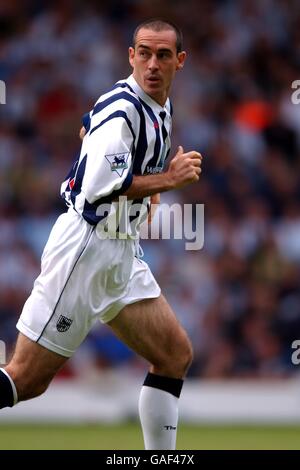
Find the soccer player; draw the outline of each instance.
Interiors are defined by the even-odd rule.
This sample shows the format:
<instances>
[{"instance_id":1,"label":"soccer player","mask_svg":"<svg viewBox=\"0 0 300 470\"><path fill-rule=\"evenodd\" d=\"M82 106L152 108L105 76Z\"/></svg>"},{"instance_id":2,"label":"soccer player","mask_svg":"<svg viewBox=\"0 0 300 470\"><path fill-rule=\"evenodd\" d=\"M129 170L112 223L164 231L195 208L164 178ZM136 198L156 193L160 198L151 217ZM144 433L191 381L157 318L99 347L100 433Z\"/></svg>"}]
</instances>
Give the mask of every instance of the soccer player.
<instances>
[{"instance_id":1,"label":"soccer player","mask_svg":"<svg viewBox=\"0 0 300 470\"><path fill-rule=\"evenodd\" d=\"M192 349L189 339L163 295L147 264L139 258L139 248L134 235L138 233L143 208L147 207L151 197L156 200L161 192L180 188L198 181L201 170L201 155L195 151L185 152L180 146L167 171L162 170L170 149L171 118L172 110L168 96L174 76L184 65L186 54L182 49L182 35L177 26L167 21L151 20L140 24L134 33L133 44L129 49L129 61L134 72L128 79L119 81L110 91L100 97L92 111L84 117L85 132L80 132L83 139L80 156L62 185L62 194L69 208L67 212L59 217L52 230L42 256L41 273L35 282L32 292L25 304L17 326L20 332L12 360L4 369L0 369L0 408L13 406L19 401L30 399L43 393L55 375L85 338L94 323L98 320L109 325L115 334L132 349L151 364L140 393L139 410L146 449L175 449L178 415L178 402L185 375L192 359ZM120 195L127 197L126 213L131 223L122 226L111 223L123 209L118 199ZM129 212L135 206L134 214Z\"/></svg>"}]
</instances>

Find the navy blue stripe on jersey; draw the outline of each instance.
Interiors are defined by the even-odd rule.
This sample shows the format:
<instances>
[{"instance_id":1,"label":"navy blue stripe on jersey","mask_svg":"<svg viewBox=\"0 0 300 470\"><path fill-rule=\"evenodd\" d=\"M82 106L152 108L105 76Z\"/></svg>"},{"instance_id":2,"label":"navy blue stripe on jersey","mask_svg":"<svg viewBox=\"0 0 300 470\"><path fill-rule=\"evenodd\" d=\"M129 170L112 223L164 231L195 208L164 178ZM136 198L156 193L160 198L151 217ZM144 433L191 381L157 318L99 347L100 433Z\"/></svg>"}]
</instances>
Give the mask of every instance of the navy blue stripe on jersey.
<instances>
[{"instance_id":1,"label":"navy blue stripe on jersey","mask_svg":"<svg viewBox=\"0 0 300 470\"><path fill-rule=\"evenodd\" d=\"M72 180L74 179L78 165L79 159L79 155L74 162L74 163L71 169L66 177L65 176L64 182L68 182L64 191L64 192L61 193L61 196L66 202L68 206L68 199L66 195L66 194L71 192Z\"/></svg>"},{"instance_id":2,"label":"navy blue stripe on jersey","mask_svg":"<svg viewBox=\"0 0 300 470\"><path fill-rule=\"evenodd\" d=\"M128 101L132 103L135 107L139 115L140 119L140 123L139 136L135 151L132 155L134 159L132 173L140 175L141 171L142 164L146 154L147 148L147 141L146 128L145 117L143 112L142 105L135 97L124 91L115 95L114 95L99 103L94 107L93 114L94 115L100 112L108 106L113 103L119 100L123 99Z\"/></svg>"},{"instance_id":3,"label":"navy blue stripe on jersey","mask_svg":"<svg viewBox=\"0 0 300 470\"><path fill-rule=\"evenodd\" d=\"M126 113L123 111L115 111L114 113L110 114L107 118L102 121L98 125L91 129L90 134L90 135L99 128L107 122L112 119L120 117L124 118L130 130L134 140L134 142L136 137L135 135L132 124Z\"/></svg>"},{"instance_id":4,"label":"navy blue stripe on jersey","mask_svg":"<svg viewBox=\"0 0 300 470\"><path fill-rule=\"evenodd\" d=\"M65 178L64 181L68 180L70 181L75 176L79 160L79 156L77 154L76 160L75 160L71 169Z\"/></svg>"},{"instance_id":5,"label":"navy blue stripe on jersey","mask_svg":"<svg viewBox=\"0 0 300 470\"><path fill-rule=\"evenodd\" d=\"M135 143L134 143L136 138L131 121L130 120L124 111L116 111L110 115L99 124L93 128L90 132L90 135L99 128L107 122L115 118L120 117L124 118L130 130L133 137L133 139L132 146L130 150L133 157L134 159L135 151Z\"/></svg>"},{"instance_id":6,"label":"navy blue stripe on jersey","mask_svg":"<svg viewBox=\"0 0 300 470\"><path fill-rule=\"evenodd\" d=\"M166 116L166 112L160 112L159 115L162 121L162 131L163 141L165 144L166 139L168 135L168 134L165 127L164 122L164 120Z\"/></svg>"},{"instance_id":7,"label":"navy blue stripe on jersey","mask_svg":"<svg viewBox=\"0 0 300 470\"><path fill-rule=\"evenodd\" d=\"M156 137L154 148L153 157L149 160L148 165L149 166L156 166L160 154L161 146L161 142L159 128L159 124L150 106L144 102L140 97L139 100L140 101L147 112L149 116L153 123L155 131Z\"/></svg>"},{"instance_id":8,"label":"navy blue stripe on jersey","mask_svg":"<svg viewBox=\"0 0 300 470\"><path fill-rule=\"evenodd\" d=\"M137 110L139 114L142 113L142 108L137 98L134 97L128 93L124 91L121 92L117 94L115 94L96 104L93 110L92 116L93 116L98 113L105 109L106 107L115 102L119 100L124 99L133 103Z\"/></svg>"},{"instance_id":9,"label":"navy blue stripe on jersey","mask_svg":"<svg viewBox=\"0 0 300 470\"><path fill-rule=\"evenodd\" d=\"M82 118L82 123L85 128L85 129L87 133L90 129L90 125L91 121L89 112L87 113L85 113Z\"/></svg>"},{"instance_id":10,"label":"navy blue stripe on jersey","mask_svg":"<svg viewBox=\"0 0 300 470\"><path fill-rule=\"evenodd\" d=\"M171 118L173 115L173 106L171 102L170 103L170 112Z\"/></svg>"},{"instance_id":11,"label":"navy blue stripe on jersey","mask_svg":"<svg viewBox=\"0 0 300 470\"><path fill-rule=\"evenodd\" d=\"M75 203L76 197L81 191L82 183L86 165L87 157L87 153L83 158L78 167L76 174L74 185L71 191L71 200L73 204L74 208L75 207Z\"/></svg>"},{"instance_id":12,"label":"navy blue stripe on jersey","mask_svg":"<svg viewBox=\"0 0 300 470\"><path fill-rule=\"evenodd\" d=\"M112 90L119 88L127 88L133 93L135 93L133 89L132 89L128 83L122 82L124 83L117 83L113 86Z\"/></svg>"},{"instance_id":13,"label":"navy blue stripe on jersey","mask_svg":"<svg viewBox=\"0 0 300 470\"><path fill-rule=\"evenodd\" d=\"M108 216L108 212L101 215L97 215L97 211L98 207L102 204L109 204L112 202L125 192L130 186L132 182L133 178L132 172L128 174L123 183L120 189L114 191L110 194L97 200L93 203L89 203L86 199L85 201L84 208L82 214L83 218L91 225L95 225L99 222L104 218Z\"/></svg>"},{"instance_id":14,"label":"navy blue stripe on jersey","mask_svg":"<svg viewBox=\"0 0 300 470\"><path fill-rule=\"evenodd\" d=\"M101 221L108 216L110 212L110 208L100 215L96 213L97 210L101 203L97 204L97 202L92 203L92 204L85 200L84 208L82 214L83 217L90 225L95 226Z\"/></svg>"},{"instance_id":15,"label":"navy blue stripe on jersey","mask_svg":"<svg viewBox=\"0 0 300 470\"><path fill-rule=\"evenodd\" d=\"M141 110L141 118L140 123L139 136L137 144L133 162L132 171L134 175L141 175L142 173L142 165L146 154L148 143L147 141L146 126L145 118L143 113Z\"/></svg>"}]
</instances>

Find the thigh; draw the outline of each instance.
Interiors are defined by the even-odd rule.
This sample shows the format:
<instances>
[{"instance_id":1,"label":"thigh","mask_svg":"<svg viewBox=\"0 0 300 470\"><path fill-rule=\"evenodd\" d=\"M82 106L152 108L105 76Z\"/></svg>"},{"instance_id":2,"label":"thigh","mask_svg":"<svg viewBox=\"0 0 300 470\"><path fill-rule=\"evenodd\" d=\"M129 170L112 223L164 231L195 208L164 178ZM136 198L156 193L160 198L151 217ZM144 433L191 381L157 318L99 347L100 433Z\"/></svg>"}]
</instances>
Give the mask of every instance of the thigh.
<instances>
[{"instance_id":1,"label":"thigh","mask_svg":"<svg viewBox=\"0 0 300 470\"><path fill-rule=\"evenodd\" d=\"M128 346L138 354L150 362L157 372L157 366L162 373L172 375L176 361L180 362L181 355L186 353L186 350L190 348L190 342L184 329L180 324L170 306L162 294L158 298L142 300L124 307L117 316L108 324L119 338Z\"/></svg>"},{"instance_id":2,"label":"thigh","mask_svg":"<svg viewBox=\"0 0 300 470\"><path fill-rule=\"evenodd\" d=\"M14 354L6 369L16 384L17 389L22 390L25 385L29 383L33 385L43 384L48 385L59 370L66 362L67 358L49 350L31 340L22 334L20 332L17 342Z\"/></svg>"}]
</instances>

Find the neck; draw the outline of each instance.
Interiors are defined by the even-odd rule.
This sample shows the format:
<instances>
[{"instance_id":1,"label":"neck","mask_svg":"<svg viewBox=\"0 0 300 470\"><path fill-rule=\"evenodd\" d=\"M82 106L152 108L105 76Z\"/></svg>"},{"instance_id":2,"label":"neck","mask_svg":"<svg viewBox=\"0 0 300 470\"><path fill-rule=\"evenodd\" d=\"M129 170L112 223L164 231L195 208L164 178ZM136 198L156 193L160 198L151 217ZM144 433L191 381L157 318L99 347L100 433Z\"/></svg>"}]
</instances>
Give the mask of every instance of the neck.
<instances>
[{"instance_id":1,"label":"neck","mask_svg":"<svg viewBox=\"0 0 300 470\"><path fill-rule=\"evenodd\" d=\"M164 96L159 95L161 96L154 96L148 95L161 106L164 107L165 104L167 100L168 95L166 92Z\"/></svg>"},{"instance_id":2,"label":"neck","mask_svg":"<svg viewBox=\"0 0 300 470\"><path fill-rule=\"evenodd\" d=\"M164 107L169 95L169 89L165 90L164 93L156 94L151 95L145 91L141 83L140 83L138 78L136 77L134 71L133 73L133 78L134 78L136 82L143 91L146 94L153 100L157 103L162 107Z\"/></svg>"}]
</instances>

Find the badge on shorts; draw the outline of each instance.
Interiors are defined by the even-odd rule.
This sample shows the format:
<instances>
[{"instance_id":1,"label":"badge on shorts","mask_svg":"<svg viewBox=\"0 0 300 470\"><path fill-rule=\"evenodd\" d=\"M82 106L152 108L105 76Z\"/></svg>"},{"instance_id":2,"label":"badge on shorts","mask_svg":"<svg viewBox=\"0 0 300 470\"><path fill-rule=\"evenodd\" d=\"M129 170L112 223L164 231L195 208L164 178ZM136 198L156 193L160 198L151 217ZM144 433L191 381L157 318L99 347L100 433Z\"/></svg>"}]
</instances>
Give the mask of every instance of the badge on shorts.
<instances>
[{"instance_id":1,"label":"badge on shorts","mask_svg":"<svg viewBox=\"0 0 300 470\"><path fill-rule=\"evenodd\" d=\"M105 155L106 160L108 161L110 165L111 171L114 171L121 177L126 169L128 168L128 164L127 161L129 156L129 152L125 153L119 153L115 154Z\"/></svg>"},{"instance_id":2,"label":"badge on shorts","mask_svg":"<svg viewBox=\"0 0 300 470\"><path fill-rule=\"evenodd\" d=\"M73 320L66 317L62 315L61 314L56 324L56 327L59 332L66 332L70 327L73 321Z\"/></svg>"}]
</instances>

